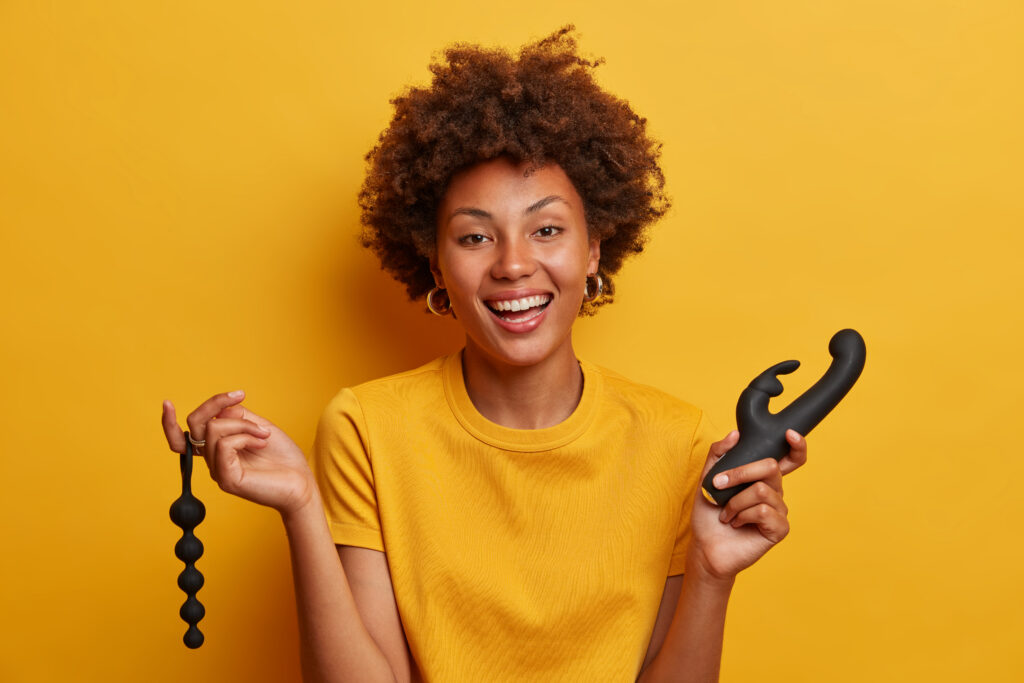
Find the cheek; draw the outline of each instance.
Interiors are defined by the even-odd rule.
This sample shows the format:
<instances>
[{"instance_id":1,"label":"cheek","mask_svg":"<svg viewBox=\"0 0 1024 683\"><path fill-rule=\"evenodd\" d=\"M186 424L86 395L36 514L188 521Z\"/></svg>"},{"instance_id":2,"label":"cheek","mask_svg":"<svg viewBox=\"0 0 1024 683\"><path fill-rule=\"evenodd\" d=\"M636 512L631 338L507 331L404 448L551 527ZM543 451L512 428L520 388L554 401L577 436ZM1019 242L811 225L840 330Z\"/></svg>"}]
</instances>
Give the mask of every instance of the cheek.
<instances>
[{"instance_id":1,"label":"cheek","mask_svg":"<svg viewBox=\"0 0 1024 683\"><path fill-rule=\"evenodd\" d=\"M589 259L589 249L580 250L574 249L563 254L551 263L552 269L557 275L561 288L574 290L578 289L582 292L585 285L585 279L588 271Z\"/></svg>"},{"instance_id":2,"label":"cheek","mask_svg":"<svg viewBox=\"0 0 1024 683\"><path fill-rule=\"evenodd\" d=\"M478 270L471 261L464 259L456 261L440 259L440 271L450 298L455 301L459 301L474 298L479 282Z\"/></svg>"}]
</instances>

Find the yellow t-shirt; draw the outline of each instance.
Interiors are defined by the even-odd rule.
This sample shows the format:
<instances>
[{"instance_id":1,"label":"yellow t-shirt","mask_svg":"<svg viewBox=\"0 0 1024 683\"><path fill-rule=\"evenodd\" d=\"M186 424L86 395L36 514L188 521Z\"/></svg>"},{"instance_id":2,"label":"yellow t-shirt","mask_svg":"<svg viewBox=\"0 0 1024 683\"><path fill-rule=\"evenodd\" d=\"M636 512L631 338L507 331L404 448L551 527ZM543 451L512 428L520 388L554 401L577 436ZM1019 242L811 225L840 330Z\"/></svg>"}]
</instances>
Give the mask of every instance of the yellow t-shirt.
<instances>
[{"instance_id":1,"label":"yellow t-shirt","mask_svg":"<svg viewBox=\"0 0 1024 683\"><path fill-rule=\"evenodd\" d=\"M683 573L693 497L713 434L699 409L650 387L640 385L583 361L584 387L580 403L569 418L554 427L535 430L510 429L490 422L474 409L465 388L459 352L411 371L342 390L328 405L319 424L312 463L324 501L334 543L385 551L398 608L418 674L423 681L634 681L643 663L667 577Z\"/></svg>"}]
</instances>

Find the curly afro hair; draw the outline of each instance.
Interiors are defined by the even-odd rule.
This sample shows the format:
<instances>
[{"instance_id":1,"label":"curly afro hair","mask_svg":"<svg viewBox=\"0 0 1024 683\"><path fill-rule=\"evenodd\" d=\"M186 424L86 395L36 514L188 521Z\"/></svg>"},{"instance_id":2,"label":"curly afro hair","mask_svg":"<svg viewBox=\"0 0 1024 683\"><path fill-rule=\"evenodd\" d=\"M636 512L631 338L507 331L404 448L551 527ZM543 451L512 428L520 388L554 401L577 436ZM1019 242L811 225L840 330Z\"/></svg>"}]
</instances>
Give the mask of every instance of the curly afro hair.
<instances>
[{"instance_id":1,"label":"curly afro hair","mask_svg":"<svg viewBox=\"0 0 1024 683\"><path fill-rule=\"evenodd\" d=\"M646 135L646 120L636 114L626 102L598 88L591 71L604 60L590 61L579 56L571 24L540 41L522 47L517 57L503 50L457 43L444 51L443 60L431 63L432 82L428 88L412 87L393 101L395 116L366 158L369 169L359 196L363 224L362 243L377 253L384 269L405 285L411 299L422 297L435 285L428 262L436 247L436 213L452 176L464 167L503 156L534 169L553 161L565 171L583 200L589 233L602 241L599 272L605 284L602 297L584 306L584 314L611 300L614 290L613 277L627 256L643 251L647 227L665 213L670 204L664 193L664 178L658 163L661 145Z\"/></svg>"}]
</instances>

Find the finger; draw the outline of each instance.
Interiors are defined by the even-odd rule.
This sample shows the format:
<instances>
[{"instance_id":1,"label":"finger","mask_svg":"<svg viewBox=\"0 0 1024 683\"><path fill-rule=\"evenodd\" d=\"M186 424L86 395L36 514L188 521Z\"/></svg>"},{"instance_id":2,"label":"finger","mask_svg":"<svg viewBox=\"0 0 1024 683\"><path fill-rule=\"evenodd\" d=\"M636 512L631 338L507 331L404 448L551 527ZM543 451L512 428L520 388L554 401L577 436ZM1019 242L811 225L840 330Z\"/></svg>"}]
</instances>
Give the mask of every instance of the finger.
<instances>
[{"instance_id":1,"label":"finger","mask_svg":"<svg viewBox=\"0 0 1024 683\"><path fill-rule=\"evenodd\" d=\"M762 504L767 504L780 512L784 515L788 515L788 507L785 503L781 492L762 481L758 481L733 496L723 508L719 516L720 522L729 523L743 510Z\"/></svg>"},{"instance_id":2,"label":"finger","mask_svg":"<svg viewBox=\"0 0 1024 683\"><path fill-rule=\"evenodd\" d=\"M231 434L245 433L265 439L270 436L271 431L248 420L227 418L219 418L207 424L207 445L212 451L216 446L216 441Z\"/></svg>"},{"instance_id":3,"label":"finger","mask_svg":"<svg viewBox=\"0 0 1024 683\"><path fill-rule=\"evenodd\" d=\"M719 441L712 443L709 449L709 454L713 455L717 458L721 457L731 449L739 441L739 432L736 430L731 430L724 438Z\"/></svg>"},{"instance_id":4,"label":"finger","mask_svg":"<svg viewBox=\"0 0 1024 683\"><path fill-rule=\"evenodd\" d=\"M174 452L182 454L186 452L186 441L184 433L181 429L177 422L175 409L171 400L164 400L162 410L162 425L164 433L170 449Z\"/></svg>"},{"instance_id":5,"label":"finger","mask_svg":"<svg viewBox=\"0 0 1024 683\"><path fill-rule=\"evenodd\" d=\"M205 448L197 449L206 460L211 469L211 474L215 480L219 480L220 475L216 461L211 456L217 452L219 442L224 438L234 434L249 434L262 439L269 438L270 432L251 422L239 419L226 418L212 420L207 424Z\"/></svg>"},{"instance_id":6,"label":"finger","mask_svg":"<svg viewBox=\"0 0 1024 683\"><path fill-rule=\"evenodd\" d=\"M231 405L222 410L214 416L217 419L230 418L241 419L244 417L245 411L244 407L240 405Z\"/></svg>"},{"instance_id":7,"label":"finger","mask_svg":"<svg viewBox=\"0 0 1024 683\"><path fill-rule=\"evenodd\" d=\"M188 416L187 421L191 435L196 440L205 440L206 424L226 407L240 403L244 398L244 392L240 390L214 395L202 404Z\"/></svg>"},{"instance_id":8,"label":"finger","mask_svg":"<svg viewBox=\"0 0 1024 683\"><path fill-rule=\"evenodd\" d=\"M244 474L239 455L240 451L263 448L266 444L267 440L241 433L227 436L219 440L213 456L213 466L211 470L211 475L223 491L235 494L239 493Z\"/></svg>"},{"instance_id":9,"label":"finger","mask_svg":"<svg viewBox=\"0 0 1024 683\"><path fill-rule=\"evenodd\" d=\"M739 432L736 430L731 430L722 440L712 443L709 449L708 457L701 475L702 480L707 473L716 462L738 443L739 439Z\"/></svg>"},{"instance_id":10,"label":"finger","mask_svg":"<svg viewBox=\"0 0 1024 683\"><path fill-rule=\"evenodd\" d=\"M764 503L743 510L729 523L735 528L750 524L756 525L762 536L773 543L778 543L789 533L789 522L786 516L768 504Z\"/></svg>"},{"instance_id":11,"label":"finger","mask_svg":"<svg viewBox=\"0 0 1024 683\"><path fill-rule=\"evenodd\" d=\"M216 415L216 419L230 418L243 419L269 429L272 424L271 422L248 409L242 405L234 405L226 408Z\"/></svg>"},{"instance_id":12,"label":"finger","mask_svg":"<svg viewBox=\"0 0 1024 683\"><path fill-rule=\"evenodd\" d=\"M806 441L802 435L792 429L788 429L786 433L786 439L790 446L790 451L780 462L781 470L783 474L787 474L806 464L807 460L807 446Z\"/></svg>"},{"instance_id":13,"label":"finger","mask_svg":"<svg viewBox=\"0 0 1024 683\"><path fill-rule=\"evenodd\" d=\"M756 481L764 481L780 492L782 491L782 476L779 462L772 458L766 458L733 468L717 474L713 481L713 485L720 490L741 484Z\"/></svg>"}]
</instances>

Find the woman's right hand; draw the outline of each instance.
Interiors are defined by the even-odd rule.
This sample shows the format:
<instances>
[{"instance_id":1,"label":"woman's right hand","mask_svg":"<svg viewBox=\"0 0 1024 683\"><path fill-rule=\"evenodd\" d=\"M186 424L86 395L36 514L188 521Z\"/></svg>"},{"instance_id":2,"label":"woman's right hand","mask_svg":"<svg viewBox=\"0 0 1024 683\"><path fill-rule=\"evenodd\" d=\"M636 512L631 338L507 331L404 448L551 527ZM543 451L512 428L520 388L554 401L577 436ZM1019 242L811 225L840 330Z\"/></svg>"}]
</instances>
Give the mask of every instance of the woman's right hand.
<instances>
[{"instance_id":1,"label":"woman's right hand","mask_svg":"<svg viewBox=\"0 0 1024 683\"><path fill-rule=\"evenodd\" d=\"M193 441L206 441L204 446L194 447L193 452L203 457L213 478L223 490L251 501L274 508L284 515L297 511L314 499L316 487L303 452L287 435L274 424L240 405L244 398L244 392L237 391L213 396L198 407L186 418ZM175 408L170 400L163 402L162 426L172 452L186 453L186 436L177 423Z\"/></svg>"}]
</instances>

